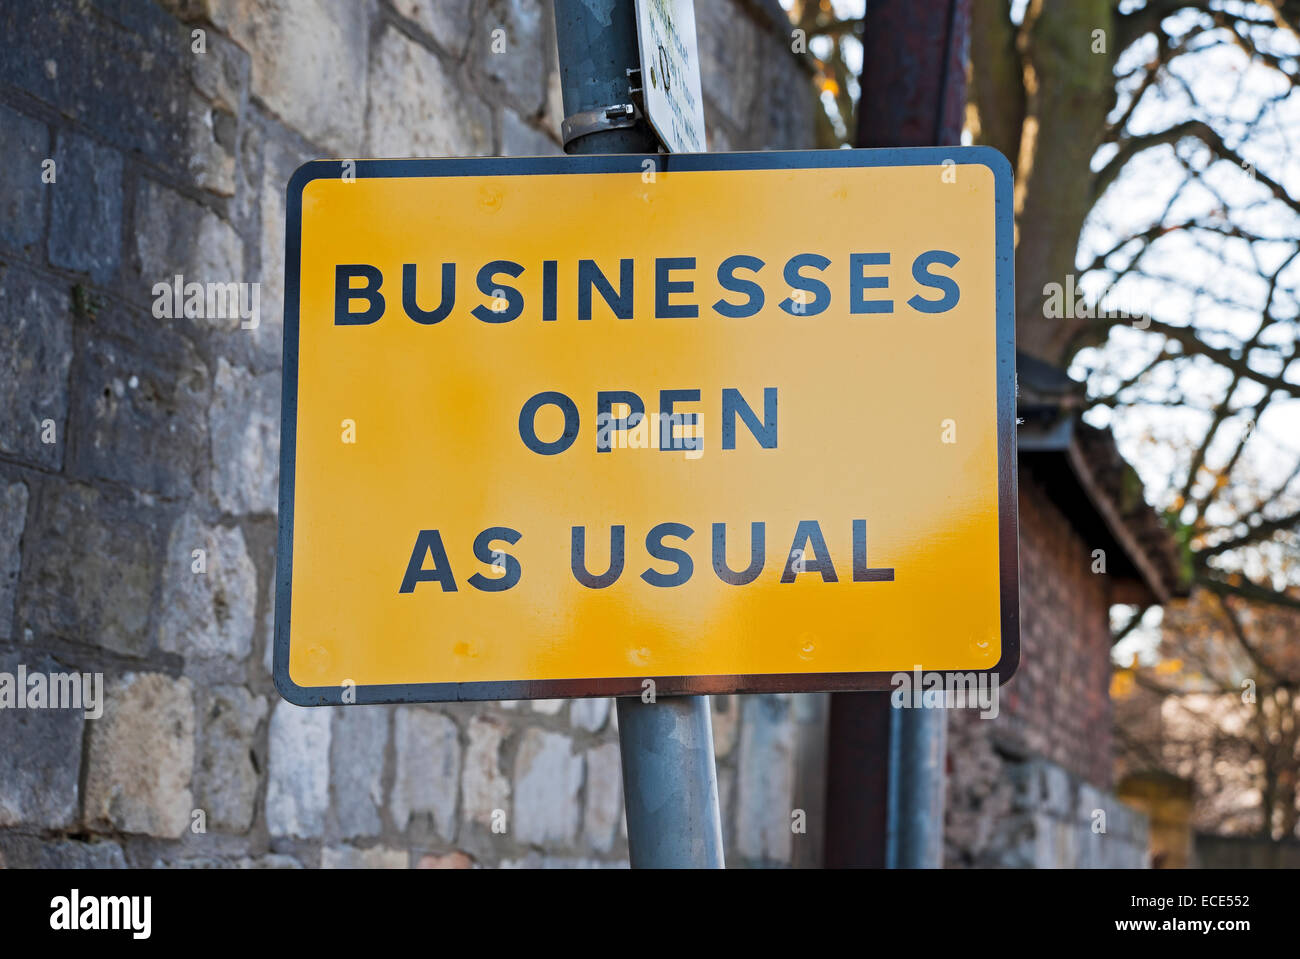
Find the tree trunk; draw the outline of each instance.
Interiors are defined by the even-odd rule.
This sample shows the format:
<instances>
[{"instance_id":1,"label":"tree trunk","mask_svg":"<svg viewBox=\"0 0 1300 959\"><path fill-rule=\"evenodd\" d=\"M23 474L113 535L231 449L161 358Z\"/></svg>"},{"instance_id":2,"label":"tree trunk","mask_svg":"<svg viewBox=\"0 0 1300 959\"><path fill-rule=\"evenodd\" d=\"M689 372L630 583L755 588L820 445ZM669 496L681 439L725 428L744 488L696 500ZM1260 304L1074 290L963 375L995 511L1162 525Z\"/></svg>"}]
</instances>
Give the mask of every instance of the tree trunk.
<instances>
[{"instance_id":1,"label":"tree trunk","mask_svg":"<svg viewBox=\"0 0 1300 959\"><path fill-rule=\"evenodd\" d=\"M1017 35L1006 16L1006 4L993 0L976 0L972 20L971 57L979 140L1006 153L1016 172L1015 206L1017 226L1016 303L1018 349L1059 365L1067 361L1066 349L1083 324L1077 320L1044 318L1044 286L1049 283L1065 284L1067 275L1074 273L1079 234L1093 201L1091 159L1104 135L1108 105L1114 101L1114 36L1111 0L1031 1Z\"/></svg>"}]
</instances>

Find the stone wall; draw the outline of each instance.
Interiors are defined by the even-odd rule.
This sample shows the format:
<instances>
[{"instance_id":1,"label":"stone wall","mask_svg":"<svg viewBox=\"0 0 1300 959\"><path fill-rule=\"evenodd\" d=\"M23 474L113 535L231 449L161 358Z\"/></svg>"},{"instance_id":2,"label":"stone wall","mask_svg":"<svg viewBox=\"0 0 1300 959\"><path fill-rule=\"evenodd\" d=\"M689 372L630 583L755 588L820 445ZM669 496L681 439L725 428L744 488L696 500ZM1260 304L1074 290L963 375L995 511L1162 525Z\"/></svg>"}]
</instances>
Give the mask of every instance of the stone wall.
<instances>
[{"instance_id":1,"label":"stone wall","mask_svg":"<svg viewBox=\"0 0 1300 959\"><path fill-rule=\"evenodd\" d=\"M974 829L968 821L954 829L954 812L950 799L945 864L950 867L1003 868L1144 868L1149 866L1148 817L1054 763L1036 756L999 763L995 813L978 818ZM969 792L970 783L961 784Z\"/></svg>"},{"instance_id":2,"label":"stone wall","mask_svg":"<svg viewBox=\"0 0 1300 959\"><path fill-rule=\"evenodd\" d=\"M298 164L319 156L557 154L561 112L551 4L535 0L9 0L0 7L0 30L10 41L0 70L0 392L0 670L103 672L107 706L98 720L70 710L0 710L0 861L9 865L324 866L617 865L626 861L616 730L609 700L303 710L279 700L269 679L277 490L285 184ZM723 698L714 703L727 850L731 864L814 864L819 861L824 697ZM811 146L815 101L775 0L697 0L707 119L714 150ZM155 319L152 288L180 273L190 282L260 283L261 323L252 330L233 320ZM794 809L806 810L808 833L790 830ZM491 52L495 30L504 30L505 52Z\"/></svg>"}]
</instances>

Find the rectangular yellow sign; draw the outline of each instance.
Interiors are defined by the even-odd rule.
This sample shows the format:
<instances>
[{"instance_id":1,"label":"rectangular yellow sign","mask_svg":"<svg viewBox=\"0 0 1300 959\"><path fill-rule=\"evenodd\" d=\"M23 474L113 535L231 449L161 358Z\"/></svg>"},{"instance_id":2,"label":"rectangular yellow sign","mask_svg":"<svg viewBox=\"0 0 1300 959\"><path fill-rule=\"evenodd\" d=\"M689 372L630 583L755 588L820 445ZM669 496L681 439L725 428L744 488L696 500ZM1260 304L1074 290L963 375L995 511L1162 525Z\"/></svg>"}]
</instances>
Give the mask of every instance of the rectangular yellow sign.
<instances>
[{"instance_id":1,"label":"rectangular yellow sign","mask_svg":"<svg viewBox=\"0 0 1300 959\"><path fill-rule=\"evenodd\" d=\"M887 688L891 674L921 668L1011 675L1018 661L1010 168L997 152L977 147L741 154L310 162L289 183L275 680L293 703L388 702L637 694L651 678L658 694Z\"/></svg>"}]
</instances>

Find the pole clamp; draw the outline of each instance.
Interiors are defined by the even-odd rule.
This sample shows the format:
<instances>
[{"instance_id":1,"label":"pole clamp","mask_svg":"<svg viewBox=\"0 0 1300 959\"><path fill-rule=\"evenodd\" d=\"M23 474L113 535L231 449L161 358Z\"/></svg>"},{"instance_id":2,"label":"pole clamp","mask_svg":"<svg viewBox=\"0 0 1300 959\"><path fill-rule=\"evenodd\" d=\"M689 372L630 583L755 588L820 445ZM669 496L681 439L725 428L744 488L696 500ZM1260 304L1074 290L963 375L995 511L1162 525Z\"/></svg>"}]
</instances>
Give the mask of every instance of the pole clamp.
<instances>
[{"instance_id":1,"label":"pole clamp","mask_svg":"<svg viewBox=\"0 0 1300 959\"><path fill-rule=\"evenodd\" d=\"M564 118L561 125L562 140L566 147L572 141L589 134L635 126L643 116L636 104L629 102L579 112Z\"/></svg>"}]
</instances>

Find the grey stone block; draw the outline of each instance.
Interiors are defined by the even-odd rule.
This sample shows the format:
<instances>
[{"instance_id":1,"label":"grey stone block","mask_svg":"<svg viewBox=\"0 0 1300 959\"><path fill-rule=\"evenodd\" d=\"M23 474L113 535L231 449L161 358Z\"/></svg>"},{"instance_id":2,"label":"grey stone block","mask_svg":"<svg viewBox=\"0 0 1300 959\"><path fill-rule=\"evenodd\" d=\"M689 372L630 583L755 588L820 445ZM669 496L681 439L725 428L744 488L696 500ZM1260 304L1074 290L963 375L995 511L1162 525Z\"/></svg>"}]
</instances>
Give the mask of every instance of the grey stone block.
<instances>
[{"instance_id":1,"label":"grey stone block","mask_svg":"<svg viewBox=\"0 0 1300 959\"><path fill-rule=\"evenodd\" d=\"M1076 801L1076 809L1070 818L1081 828L1091 830L1095 822L1102 822L1097 811L1103 812L1106 833L1111 834L1117 830L1122 834L1125 830L1126 824L1123 818L1123 810L1117 797L1101 791L1087 783L1079 783Z\"/></svg>"},{"instance_id":2,"label":"grey stone block","mask_svg":"<svg viewBox=\"0 0 1300 959\"><path fill-rule=\"evenodd\" d=\"M378 706L365 705L345 707L336 711L331 746L331 774L334 780L335 809L340 833L344 838L363 837L378 835L382 829L383 781L384 761L389 738L390 709Z\"/></svg>"},{"instance_id":3,"label":"grey stone block","mask_svg":"<svg viewBox=\"0 0 1300 959\"><path fill-rule=\"evenodd\" d=\"M151 181L140 180L135 197L135 250L139 265L138 293L166 317L169 309L165 303L155 304L155 298L166 295L158 284L173 288L177 274L183 277L183 283L216 284L243 283L250 279L245 273L242 241L233 227L207 207ZM241 319L237 310L226 308L226 316L208 316L205 297L204 316L187 320L177 316L174 299L170 307L171 317L157 322L171 323L180 330L190 324L199 329L230 333L240 328Z\"/></svg>"},{"instance_id":4,"label":"grey stone block","mask_svg":"<svg viewBox=\"0 0 1300 959\"><path fill-rule=\"evenodd\" d=\"M1032 832L1031 843L1033 868L1052 868L1057 866L1055 842L1057 821L1041 812L1033 812L1030 817L1032 824Z\"/></svg>"},{"instance_id":5,"label":"grey stone block","mask_svg":"<svg viewBox=\"0 0 1300 959\"><path fill-rule=\"evenodd\" d=\"M736 846L741 855L747 859L783 863L790 861L792 840L791 821L794 780L794 759L796 732L789 698L775 695L745 697L742 710L738 766L736 823Z\"/></svg>"},{"instance_id":6,"label":"grey stone block","mask_svg":"<svg viewBox=\"0 0 1300 959\"><path fill-rule=\"evenodd\" d=\"M762 95L754 105L753 115L743 142L733 144L733 149L807 149L814 146L816 136L814 118L816 95L810 76L779 48L772 54L760 47L759 57L766 61L759 83ZM807 109L792 109L792 104L807 104ZM765 44L775 45L775 40L764 40Z\"/></svg>"},{"instance_id":7,"label":"grey stone block","mask_svg":"<svg viewBox=\"0 0 1300 959\"><path fill-rule=\"evenodd\" d=\"M0 834L0 868L21 869L126 869L127 865L120 845L111 841L45 840L14 834Z\"/></svg>"},{"instance_id":8,"label":"grey stone block","mask_svg":"<svg viewBox=\"0 0 1300 959\"><path fill-rule=\"evenodd\" d=\"M51 212L48 248L50 263L89 275L96 284L107 285L116 279L122 243L122 159L118 152L77 134L64 132L59 135L56 148L57 180L51 187Z\"/></svg>"},{"instance_id":9,"label":"grey stone block","mask_svg":"<svg viewBox=\"0 0 1300 959\"><path fill-rule=\"evenodd\" d=\"M253 823L260 773L253 759L257 727L267 712L267 702L241 686L224 685L201 691L199 698L201 743L195 770L195 789L197 805L206 812L208 829L244 833Z\"/></svg>"},{"instance_id":10,"label":"grey stone block","mask_svg":"<svg viewBox=\"0 0 1300 959\"><path fill-rule=\"evenodd\" d=\"M186 513L174 524L168 543L160 614L159 647L166 651L208 658L224 656L241 662L251 650L256 617L256 570L249 557L241 529L205 525L192 513Z\"/></svg>"},{"instance_id":11,"label":"grey stone block","mask_svg":"<svg viewBox=\"0 0 1300 959\"><path fill-rule=\"evenodd\" d=\"M325 813L329 811L329 774L330 710L313 710L280 700L270 716L269 746L270 750L270 771L266 789L266 825L273 836L319 837L325 830Z\"/></svg>"},{"instance_id":12,"label":"grey stone block","mask_svg":"<svg viewBox=\"0 0 1300 959\"><path fill-rule=\"evenodd\" d=\"M566 735L533 728L525 731L516 756L514 770L515 792L512 831L520 842L534 844L569 844L574 840L579 820L579 794L583 783L584 755L574 753L571 739Z\"/></svg>"},{"instance_id":13,"label":"grey stone block","mask_svg":"<svg viewBox=\"0 0 1300 959\"><path fill-rule=\"evenodd\" d=\"M42 183L43 161L50 158L49 133L44 123L0 106L0 155L5 158L7 175L0 179L0 243L17 249L39 242L44 226L44 205L46 192L53 189L55 185Z\"/></svg>"},{"instance_id":14,"label":"grey stone block","mask_svg":"<svg viewBox=\"0 0 1300 959\"><path fill-rule=\"evenodd\" d=\"M736 696L725 695L710 697L712 729L715 757L722 758L729 754L736 742L742 700Z\"/></svg>"},{"instance_id":15,"label":"grey stone block","mask_svg":"<svg viewBox=\"0 0 1300 959\"><path fill-rule=\"evenodd\" d=\"M702 88L705 99L721 113L725 121L743 131L751 121L756 96L767 94L759 82L760 61L758 55L761 36L758 27L748 18L740 14L731 0L715 0L696 5L696 29ZM791 104L785 103L783 107L788 110Z\"/></svg>"},{"instance_id":16,"label":"grey stone block","mask_svg":"<svg viewBox=\"0 0 1300 959\"><path fill-rule=\"evenodd\" d=\"M74 390L69 428L73 432L68 466L77 478L110 480L138 489L184 499L206 486L209 462L206 412L211 394L211 375L188 339L177 333L171 320L156 321L112 306L92 323L82 324L77 331L78 357L73 373Z\"/></svg>"},{"instance_id":17,"label":"grey stone block","mask_svg":"<svg viewBox=\"0 0 1300 959\"><path fill-rule=\"evenodd\" d=\"M620 747L617 743L607 743L587 751L584 824L583 829L584 839L597 851L608 852L612 847L623 812Z\"/></svg>"},{"instance_id":18,"label":"grey stone block","mask_svg":"<svg viewBox=\"0 0 1300 959\"><path fill-rule=\"evenodd\" d=\"M1071 817L1078 793L1075 781L1068 771L1053 763L1045 761L1036 761L1042 789L1040 796L1041 806L1050 814L1067 821Z\"/></svg>"},{"instance_id":19,"label":"grey stone block","mask_svg":"<svg viewBox=\"0 0 1300 959\"><path fill-rule=\"evenodd\" d=\"M258 278L261 285L259 326L246 334L250 351L265 365L278 366L282 358L284 313L285 249L285 201L286 185L294 169L302 161L299 156L277 148L270 148L260 186L260 269Z\"/></svg>"},{"instance_id":20,"label":"grey stone block","mask_svg":"<svg viewBox=\"0 0 1300 959\"><path fill-rule=\"evenodd\" d=\"M79 789L78 785L85 711L81 709L32 709L2 708L0 712L0 826L25 826L47 829L68 828L77 822ZM25 665L29 674L71 671L46 656L30 657L16 651L0 655L0 672L8 673L16 683L19 665Z\"/></svg>"},{"instance_id":21,"label":"grey stone block","mask_svg":"<svg viewBox=\"0 0 1300 959\"><path fill-rule=\"evenodd\" d=\"M73 353L73 327L70 291L58 281L46 278L21 267L0 265L0 450L29 463L57 470L62 466L66 444L64 434L68 408L68 376Z\"/></svg>"},{"instance_id":22,"label":"grey stone block","mask_svg":"<svg viewBox=\"0 0 1300 959\"><path fill-rule=\"evenodd\" d=\"M21 563L20 545L25 527L29 495L27 485L20 481L9 483L0 476L0 640L11 637L17 586Z\"/></svg>"},{"instance_id":23,"label":"grey stone block","mask_svg":"<svg viewBox=\"0 0 1300 959\"><path fill-rule=\"evenodd\" d=\"M229 114L235 115L241 112L247 101L250 77L250 56L244 49L217 32L206 30L204 39L205 53L193 53L193 42L191 46L192 78L195 86L214 106Z\"/></svg>"},{"instance_id":24,"label":"grey stone block","mask_svg":"<svg viewBox=\"0 0 1300 959\"><path fill-rule=\"evenodd\" d=\"M544 101L549 60L548 14L542 0L487 0L476 13L474 34L471 40L470 57L481 74L520 107L522 114L531 116L539 112Z\"/></svg>"},{"instance_id":25,"label":"grey stone block","mask_svg":"<svg viewBox=\"0 0 1300 959\"><path fill-rule=\"evenodd\" d=\"M404 707L395 714L395 730L396 771L390 802L391 815L398 829L405 830L416 817L429 816L438 835L449 841L454 840L456 831L455 810L459 787L460 747L456 725L449 717L423 708Z\"/></svg>"},{"instance_id":26,"label":"grey stone block","mask_svg":"<svg viewBox=\"0 0 1300 959\"><path fill-rule=\"evenodd\" d=\"M250 58L248 53L216 31L206 30L203 53L191 52L192 78L201 95L190 96L187 120L191 175L199 186L221 196L232 196L235 192L240 117L246 107L250 80Z\"/></svg>"},{"instance_id":27,"label":"grey stone block","mask_svg":"<svg viewBox=\"0 0 1300 959\"><path fill-rule=\"evenodd\" d=\"M276 372L255 375L240 367L231 366L222 357L218 362L208 422L212 445L213 492L222 510L237 515L275 512L278 504L279 437L280 431L280 374Z\"/></svg>"},{"instance_id":28,"label":"grey stone block","mask_svg":"<svg viewBox=\"0 0 1300 959\"><path fill-rule=\"evenodd\" d=\"M503 112L502 127L502 144L501 155L506 156L556 156L563 155L563 150L559 144L544 132L526 123L513 110L507 109Z\"/></svg>"},{"instance_id":29,"label":"grey stone block","mask_svg":"<svg viewBox=\"0 0 1300 959\"><path fill-rule=\"evenodd\" d=\"M163 546L159 523L168 521L166 513L112 493L52 479L44 483L24 541L33 545L27 552L19 602L18 627L90 643L127 655L142 655L150 646L149 621Z\"/></svg>"},{"instance_id":30,"label":"grey stone block","mask_svg":"<svg viewBox=\"0 0 1300 959\"><path fill-rule=\"evenodd\" d=\"M195 184L217 195L228 197L234 195L236 162L238 121L234 115L194 93L188 98L187 127L187 140L190 153L188 171Z\"/></svg>"},{"instance_id":31,"label":"grey stone block","mask_svg":"<svg viewBox=\"0 0 1300 959\"><path fill-rule=\"evenodd\" d=\"M370 68L371 107L367 114L367 141L369 154L384 157L486 155L492 150L492 121L490 108L432 52L390 27L382 34Z\"/></svg>"},{"instance_id":32,"label":"grey stone block","mask_svg":"<svg viewBox=\"0 0 1300 959\"><path fill-rule=\"evenodd\" d=\"M608 718L613 700L605 696L572 700L570 707L570 721L573 726L595 733L603 728Z\"/></svg>"},{"instance_id":33,"label":"grey stone block","mask_svg":"<svg viewBox=\"0 0 1300 959\"><path fill-rule=\"evenodd\" d=\"M321 0L311 3L284 3L273 0L214 0L210 8L213 21L251 55L251 90L279 117L310 139L343 156L358 154L367 102L366 75L373 4L367 0Z\"/></svg>"},{"instance_id":34,"label":"grey stone block","mask_svg":"<svg viewBox=\"0 0 1300 959\"><path fill-rule=\"evenodd\" d=\"M282 700L275 704L269 728L269 771L266 804L268 828L271 835L313 838L323 834L329 803L329 763L331 732L331 709L299 707Z\"/></svg>"},{"instance_id":35,"label":"grey stone block","mask_svg":"<svg viewBox=\"0 0 1300 959\"><path fill-rule=\"evenodd\" d=\"M273 568L264 603L265 607L261 628L263 637L263 656L262 663L264 674L268 679L273 677L276 588L276 576Z\"/></svg>"}]
</instances>

